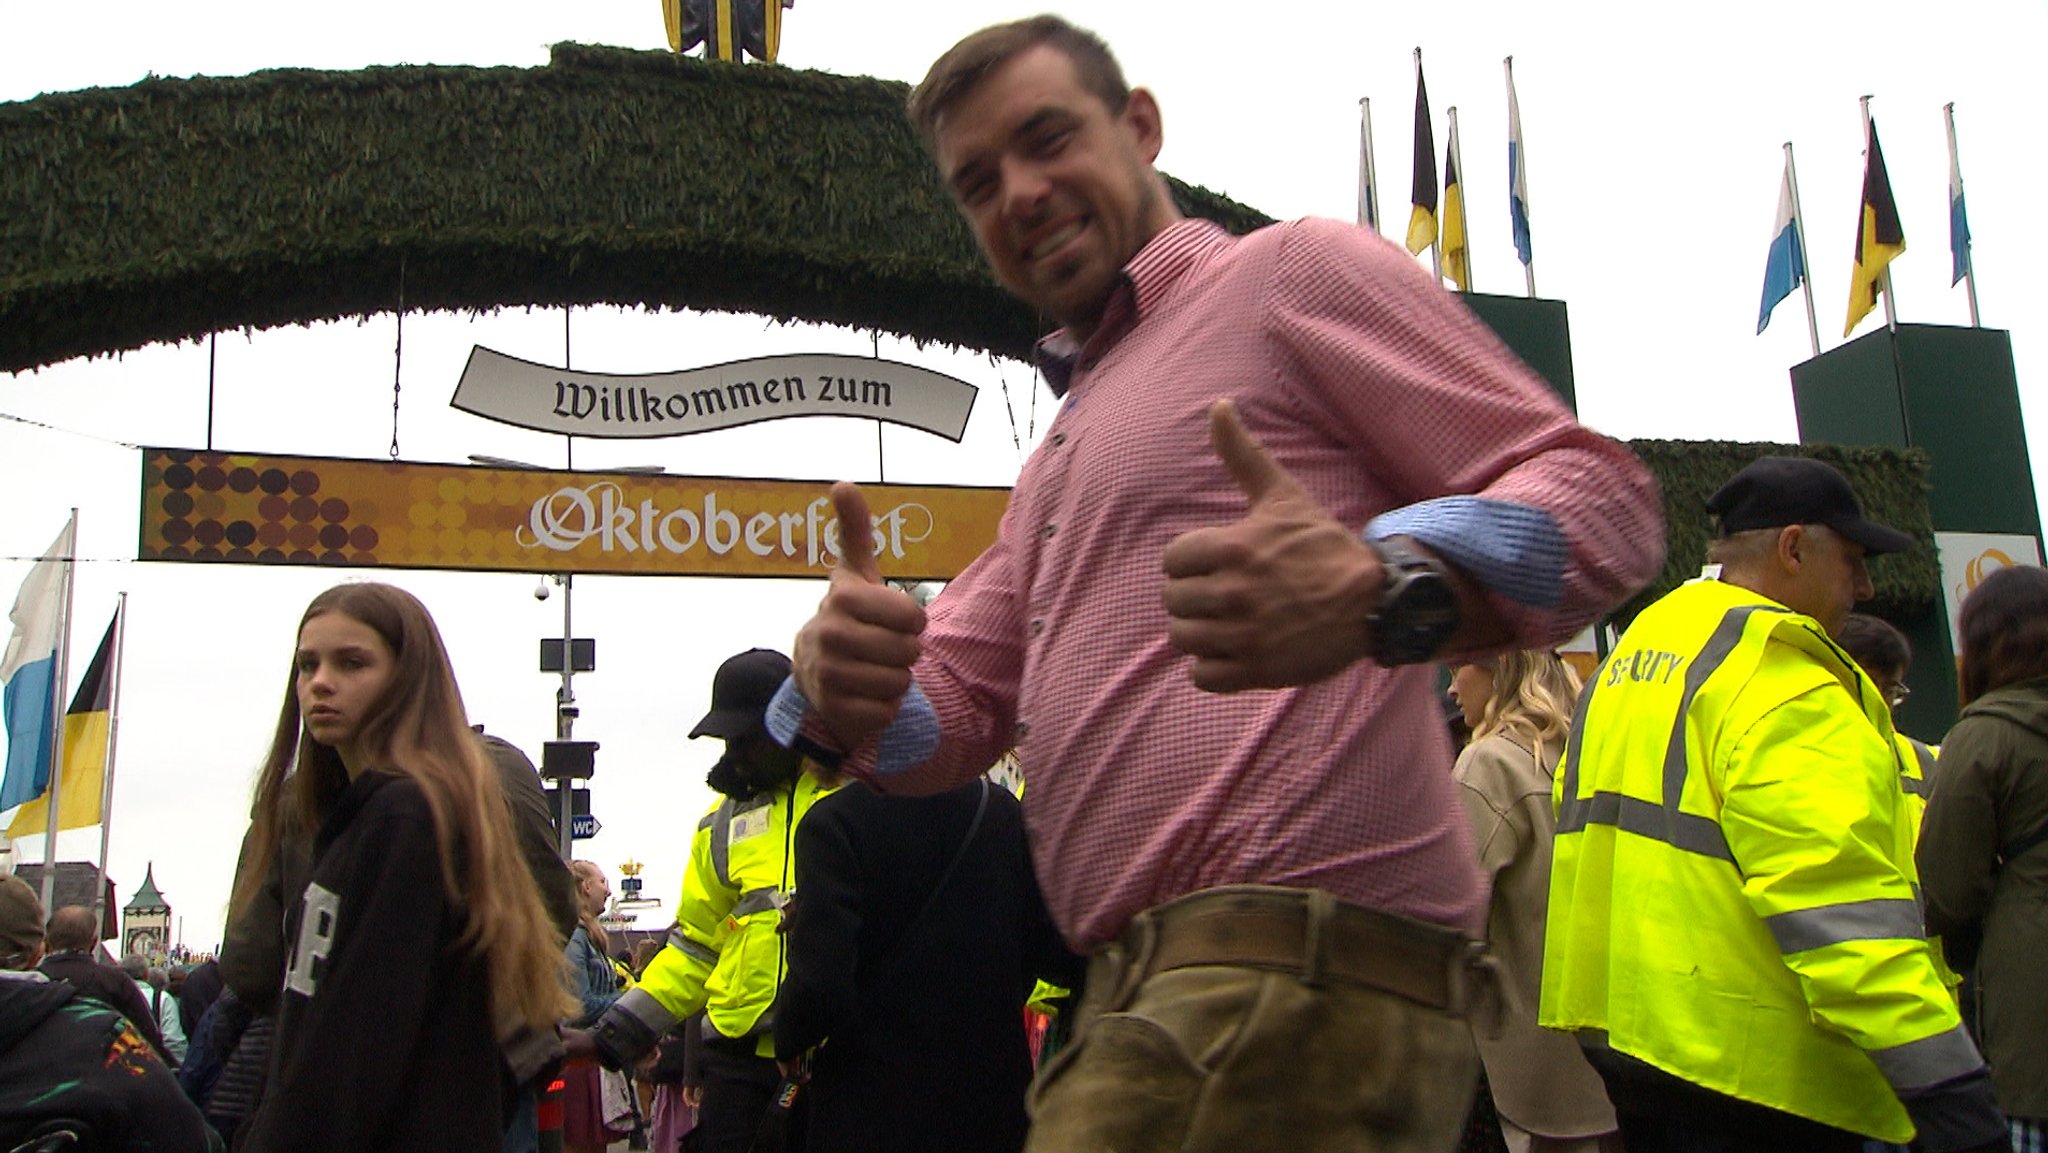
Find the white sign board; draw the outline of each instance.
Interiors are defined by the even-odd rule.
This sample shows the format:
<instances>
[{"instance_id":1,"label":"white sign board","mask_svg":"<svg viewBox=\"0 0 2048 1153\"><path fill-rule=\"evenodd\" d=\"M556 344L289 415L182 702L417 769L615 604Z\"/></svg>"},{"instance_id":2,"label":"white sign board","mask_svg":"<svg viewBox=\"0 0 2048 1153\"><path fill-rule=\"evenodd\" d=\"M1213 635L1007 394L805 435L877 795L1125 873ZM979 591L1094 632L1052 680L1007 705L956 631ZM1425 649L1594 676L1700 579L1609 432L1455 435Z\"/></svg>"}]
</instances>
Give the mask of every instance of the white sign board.
<instances>
[{"instance_id":1,"label":"white sign board","mask_svg":"<svg viewBox=\"0 0 2048 1153\"><path fill-rule=\"evenodd\" d=\"M2001 568L2040 565L2041 558L2036 539L2030 535L1936 532L1935 539L1942 577L1943 591L1950 636L1953 642L1960 646L1959 615L1962 602L1987 575Z\"/></svg>"},{"instance_id":2,"label":"white sign board","mask_svg":"<svg viewBox=\"0 0 2048 1153\"><path fill-rule=\"evenodd\" d=\"M450 406L493 420L534 430L585 437L623 439L678 436L798 416L838 416L882 420L960 441L978 391L972 384L920 367L876 358L823 354L762 357L671 373L623 375L576 371L532 363L475 345Z\"/></svg>"}]
</instances>

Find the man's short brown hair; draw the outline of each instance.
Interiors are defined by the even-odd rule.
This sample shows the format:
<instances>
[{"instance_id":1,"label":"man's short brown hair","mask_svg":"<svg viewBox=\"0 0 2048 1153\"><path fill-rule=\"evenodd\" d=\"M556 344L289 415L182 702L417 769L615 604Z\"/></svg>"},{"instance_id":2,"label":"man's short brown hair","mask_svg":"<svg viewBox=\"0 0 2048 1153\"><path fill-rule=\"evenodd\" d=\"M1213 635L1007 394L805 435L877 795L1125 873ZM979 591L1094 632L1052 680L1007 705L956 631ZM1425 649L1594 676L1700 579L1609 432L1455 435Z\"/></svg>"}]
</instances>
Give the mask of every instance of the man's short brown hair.
<instances>
[{"instance_id":1,"label":"man's short brown hair","mask_svg":"<svg viewBox=\"0 0 2048 1153\"><path fill-rule=\"evenodd\" d=\"M1122 112L1130 91L1120 67L1104 40L1056 16L1047 14L985 28L962 39L934 63L924 80L913 89L907 103L908 118L929 149L934 143L939 119L994 70L1031 48L1046 44L1064 53L1073 62L1082 85L1101 99L1114 114Z\"/></svg>"}]
</instances>

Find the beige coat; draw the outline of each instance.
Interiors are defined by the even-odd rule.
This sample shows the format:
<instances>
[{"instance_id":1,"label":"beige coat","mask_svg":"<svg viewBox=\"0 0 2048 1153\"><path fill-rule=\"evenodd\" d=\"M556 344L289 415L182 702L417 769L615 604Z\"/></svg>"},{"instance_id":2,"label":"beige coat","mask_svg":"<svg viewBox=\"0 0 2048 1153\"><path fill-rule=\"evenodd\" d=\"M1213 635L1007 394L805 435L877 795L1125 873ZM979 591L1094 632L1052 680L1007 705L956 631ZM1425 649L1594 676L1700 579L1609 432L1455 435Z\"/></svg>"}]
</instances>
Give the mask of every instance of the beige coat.
<instances>
[{"instance_id":1,"label":"beige coat","mask_svg":"<svg viewBox=\"0 0 2048 1153\"><path fill-rule=\"evenodd\" d=\"M1482 869L1492 883L1487 934L1514 997L1503 1033L1496 1039L1476 1038L1498 1114L1529 1132L1553 1138L1588 1137L1616 1130L1617 1123L1602 1083L1571 1036L1539 1028L1536 1022L1555 822L1552 794L1559 743L1546 744L1540 761L1523 737L1501 733L1471 743L1458 758L1455 774L1472 823Z\"/></svg>"}]
</instances>

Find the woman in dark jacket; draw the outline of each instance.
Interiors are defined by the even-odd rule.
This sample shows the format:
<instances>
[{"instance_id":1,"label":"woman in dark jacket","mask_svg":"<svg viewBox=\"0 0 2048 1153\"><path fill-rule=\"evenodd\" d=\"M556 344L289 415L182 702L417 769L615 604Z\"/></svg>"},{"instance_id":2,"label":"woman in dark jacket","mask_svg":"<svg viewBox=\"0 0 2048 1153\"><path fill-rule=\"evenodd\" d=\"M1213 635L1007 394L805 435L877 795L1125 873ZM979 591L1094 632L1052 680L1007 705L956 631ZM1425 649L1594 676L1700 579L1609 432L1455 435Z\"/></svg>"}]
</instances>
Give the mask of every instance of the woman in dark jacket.
<instances>
[{"instance_id":1,"label":"woman in dark jacket","mask_svg":"<svg viewBox=\"0 0 2048 1153\"><path fill-rule=\"evenodd\" d=\"M1928 803L1917 853L1930 933L1942 935L1951 947L1982 934L1975 975L1980 1045L1989 1064L2000 1104L2012 1121L2016 1148L2038 1149L2048 1132L2048 1047L2042 1041L2048 1016L2048 826L2048 570L2029 567L1995 571L1970 594L1960 612L1962 714L1942 744L1940 780Z\"/></svg>"},{"instance_id":2,"label":"woman in dark jacket","mask_svg":"<svg viewBox=\"0 0 2048 1153\"><path fill-rule=\"evenodd\" d=\"M423 605L393 585L340 585L315 598L302 619L273 744L258 781L249 855L235 901L237 913L255 903L282 845L301 837L312 845L310 877L283 893L291 952L284 968L270 1083L239 1147L254 1150L495 1150L501 1143L512 1086L499 1040L523 1028L547 1034L572 1010L562 980L562 954L520 850L498 774L469 726L441 637Z\"/></svg>"}]
</instances>

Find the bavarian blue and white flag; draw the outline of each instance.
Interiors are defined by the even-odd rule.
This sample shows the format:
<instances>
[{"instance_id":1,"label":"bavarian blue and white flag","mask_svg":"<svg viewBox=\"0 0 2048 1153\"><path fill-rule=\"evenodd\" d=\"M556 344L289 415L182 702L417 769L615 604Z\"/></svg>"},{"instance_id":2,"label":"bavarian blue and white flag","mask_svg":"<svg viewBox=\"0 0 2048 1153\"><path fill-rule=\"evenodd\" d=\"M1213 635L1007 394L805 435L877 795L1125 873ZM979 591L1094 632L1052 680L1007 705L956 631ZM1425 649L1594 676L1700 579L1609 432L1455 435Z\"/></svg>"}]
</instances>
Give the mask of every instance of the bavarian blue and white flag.
<instances>
[{"instance_id":1,"label":"bavarian blue and white flag","mask_svg":"<svg viewBox=\"0 0 2048 1153\"><path fill-rule=\"evenodd\" d=\"M4 682L4 714L7 744L4 780L0 778L0 810L10 809L43 794L48 788L53 736L53 705L58 689L56 682L63 602L75 543L75 521L68 523L24 581L9 615L14 630L0 659L0 682Z\"/></svg>"},{"instance_id":2,"label":"bavarian blue and white flag","mask_svg":"<svg viewBox=\"0 0 2048 1153\"><path fill-rule=\"evenodd\" d=\"M1963 187L1959 169L1959 162L1951 141L1949 185L1949 210L1952 258L1952 286L1962 281L1969 271L1969 251L1970 235L1967 219Z\"/></svg>"},{"instance_id":3,"label":"bavarian blue and white flag","mask_svg":"<svg viewBox=\"0 0 2048 1153\"><path fill-rule=\"evenodd\" d=\"M1757 333L1761 334L1769 323L1775 306L1793 292L1806 277L1806 267L1799 237L1789 158L1781 182L1781 191L1766 265Z\"/></svg>"},{"instance_id":4,"label":"bavarian blue and white flag","mask_svg":"<svg viewBox=\"0 0 2048 1153\"><path fill-rule=\"evenodd\" d=\"M1529 216L1529 198L1526 169L1526 153L1516 95L1510 73L1508 85L1510 205L1513 240L1520 262L1527 266L1533 262Z\"/></svg>"}]
</instances>

